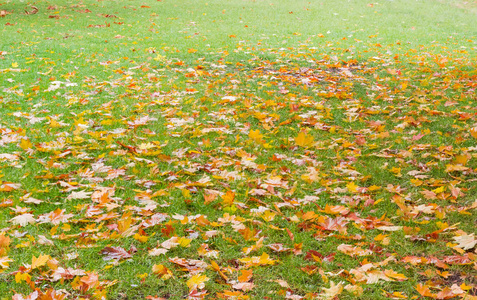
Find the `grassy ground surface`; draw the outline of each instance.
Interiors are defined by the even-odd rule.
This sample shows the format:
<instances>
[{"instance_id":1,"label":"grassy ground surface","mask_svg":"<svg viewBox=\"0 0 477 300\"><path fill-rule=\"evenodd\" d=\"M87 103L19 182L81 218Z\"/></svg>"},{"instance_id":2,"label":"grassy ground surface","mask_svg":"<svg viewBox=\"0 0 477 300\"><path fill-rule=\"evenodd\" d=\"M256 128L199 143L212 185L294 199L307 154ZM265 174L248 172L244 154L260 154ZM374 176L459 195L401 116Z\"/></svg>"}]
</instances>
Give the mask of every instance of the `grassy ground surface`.
<instances>
[{"instance_id":1,"label":"grassy ground surface","mask_svg":"<svg viewBox=\"0 0 477 300\"><path fill-rule=\"evenodd\" d=\"M468 1L202 1L47 1L25 2L0 0L0 299L32 299L208 299L477 299L476 211L477 151L477 1Z\"/></svg>"}]
</instances>

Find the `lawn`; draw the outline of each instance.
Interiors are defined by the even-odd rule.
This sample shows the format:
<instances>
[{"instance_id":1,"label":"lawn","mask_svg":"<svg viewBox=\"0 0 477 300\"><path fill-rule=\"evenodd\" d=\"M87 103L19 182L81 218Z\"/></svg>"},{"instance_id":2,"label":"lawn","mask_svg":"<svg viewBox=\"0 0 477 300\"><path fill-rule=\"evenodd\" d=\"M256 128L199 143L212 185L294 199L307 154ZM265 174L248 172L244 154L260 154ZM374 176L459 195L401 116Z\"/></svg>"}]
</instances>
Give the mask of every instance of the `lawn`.
<instances>
[{"instance_id":1,"label":"lawn","mask_svg":"<svg viewBox=\"0 0 477 300\"><path fill-rule=\"evenodd\" d=\"M362 299L477 299L477 198L477 2L454 0L346 1L230 0L24 1L0 1L0 299Z\"/></svg>"}]
</instances>

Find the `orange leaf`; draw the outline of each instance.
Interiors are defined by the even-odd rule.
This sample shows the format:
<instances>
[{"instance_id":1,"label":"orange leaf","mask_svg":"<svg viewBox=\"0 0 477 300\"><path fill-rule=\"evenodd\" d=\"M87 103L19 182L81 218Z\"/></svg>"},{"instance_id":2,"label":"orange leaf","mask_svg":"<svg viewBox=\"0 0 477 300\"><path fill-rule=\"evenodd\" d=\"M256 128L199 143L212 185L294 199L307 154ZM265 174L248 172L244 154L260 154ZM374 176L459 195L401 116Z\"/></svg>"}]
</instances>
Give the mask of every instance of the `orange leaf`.
<instances>
[{"instance_id":1,"label":"orange leaf","mask_svg":"<svg viewBox=\"0 0 477 300\"><path fill-rule=\"evenodd\" d=\"M212 193L208 193L210 194L204 194L204 204L207 204L214 201L216 199L217 195Z\"/></svg>"},{"instance_id":2,"label":"orange leaf","mask_svg":"<svg viewBox=\"0 0 477 300\"><path fill-rule=\"evenodd\" d=\"M238 278L239 282L247 282L252 278L253 272L252 270L240 270L241 274Z\"/></svg>"},{"instance_id":3,"label":"orange leaf","mask_svg":"<svg viewBox=\"0 0 477 300\"><path fill-rule=\"evenodd\" d=\"M11 242L11 241L10 237L6 236L3 232L1 235L0 233L0 249L3 248L8 248Z\"/></svg>"},{"instance_id":4,"label":"orange leaf","mask_svg":"<svg viewBox=\"0 0 477 300\"><path fill-rule=\"evenodd\" d=\"M223 204L227 206L232 206L234 202L235 194L235 193L229 190L229 191L225 192L227 193L221 196L221 197L223 200Z\"/></svg>"},{"instance_id":5,"label":"orange leaf","mask_svg":"<svg viewBox=\"0 0 477 300\"><path fill-rule=\"evenodd\" d=\"M431 292L428 286L420 284L419 283L416 287L416 289L422 296L427 297L431 297L435 298L435 295L432 293Z\"/></svg>"},{"instance_id":6,"label":"orange leaf","mask_svg":"<svg viewBox=\"0 0 477 300\"><path fill-rule=\"evenodd\" d=\"M472 137L477 139L477 127L474 127L470 129L470 133Z\"/></svg>"}]
</instances>

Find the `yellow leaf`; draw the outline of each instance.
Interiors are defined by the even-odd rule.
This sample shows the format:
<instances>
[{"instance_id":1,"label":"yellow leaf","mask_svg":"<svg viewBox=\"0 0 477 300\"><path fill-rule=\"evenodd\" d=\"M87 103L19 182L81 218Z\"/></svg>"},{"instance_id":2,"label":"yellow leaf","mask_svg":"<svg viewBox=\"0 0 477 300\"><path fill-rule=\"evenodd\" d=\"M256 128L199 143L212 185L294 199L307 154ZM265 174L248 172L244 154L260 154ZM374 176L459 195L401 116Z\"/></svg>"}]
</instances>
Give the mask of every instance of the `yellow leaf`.
<instances>
[{"instance_id":1,"label":"yellow leaf","mask_svg":"<svg viewBox=\"0 0 477 300\"><path fill-rule=\"evenodd\" d=\"M18 272L15 276L15 282L17 283L21 283L22 281L26 281L27 283L31 282L31 277L28 273L24 273Z\"/></svg>"},{"instance_id":2,"label":"yellow leaf","mask_svg":"<svg viewBox=\"0 0 477 300\"><path fill-rule=\"evenodd\" d=\"M238 260L241 262L246 264L246 267L254 266L267 265L271 265L275 264L276 261L269 258L271 257L266 253L265 252L259 257L255 257L257 256L251 257L246 257Z\"/></svg>"},{"instance_id":3,"label":"yellow leaf","mask_svg":"<svg viewBox=\"0 0 477 300\"><path fill-rule=\"evenodd\" d=\"M445 173L446 172L450 173L448 172L459 171L465 171L469 169L470 168L468 168L464 166L459 164L457 165L448 164L446 167Z\"/></svg>"},{"instance_id":4,"label":"yellow leaf","mask_svg":"<svg viewBox=\"0 0 477 300\"><path fill-rule=\"evenodd\" d=\"M31 267L32 270L40 267L45 265L51 258L49 255L40 255L37 259L34 255L32 258L32 262Z\"/></svg>"},{"instance_id":5,"label":"yellow leaf","mask_svg":"<svg viewBox=\"0 0 477 300\"><path fill-rule=\"evenodd\" d=\"M189 199L191 198L191 194L189 190L187 189L181 189L182 195L185 197L183 198Z\"/></svg>"},{"instance_id":6,"label":"yellow leaf","mask_svg":"<svg viewBox=\"0 0 477 300\"><path fill-rule=\"evenodd\" d=\"M166 280L172 277L173 275L171 271L168 268L161 264L157 265L154 265L152 268L153 273L158 275L161 279Z\"/></svg>"},{"instance_id":7,"label":"yellow leaf","mask_svg":"<svg viewBox=\"0 0 477 300\"><path fill-rule=\"evenodd\" d=\"M360 187L353 182L349 182L346 186L349 192L353 193L357 192L357 188Z\"/></svg>"},{"instance_id":8,"label":"yellow leaf","mask_svg":"<svg viewBox=\"0 0 477 300\"><path fill-rule=\"evenodd\" d=\"M135 234L134 234L133 238L140 242L144 243L148 241L149 237L145 235L141 235L137 233Z\"/></svg>"},{"instance_id":9,"label":"yellow leaf","mask_svg":"<svg viewBox=\"0 0 477 300\"><path fill-rule=\"evenodd\" d=\"M390 241L391 240L387 237L389 236L384 234L380 234L374 238L375 241L380 242L384 245L388 245Z\"/></svg>"},{"instance_id":10,"label":"yellow leaf","mask_svg":"<svg viewBox=\"0 0 477 300\"><path fill-rule=\"evenodd\" d=\"M313 136L308 135L303 132L300 132L295 139L295 142L297 146L306 147L312 146L314 143L314 141Z\"/></svg>"},{"instance_id":11,"label":"yellow leaf","mask_svg":"<svg viewBox=\"0 0 477 300\"><path fill-rule=\"evenodd\" d=\"M178 241L179 245L182 247L189 247L190 244L192 240L187 238L181 237L180 237Z\"/></svg>"},{"instance_id":12,"label":"yellow leaf","mask_svg":"<svg viewBox=\"0 0 477 300\"><path fill-rule=\"evenodd\" d=\"M397 176L397 177L401 177L402 176L401 173L401 168L392 167L390 171L391 172Z\"/></svg>"},{"instance_id":13,"label":"yellow leaf","mask_svg":"<svg viewBox=\"0 0 477 300\"><path fill-rule=\"evenodd\" d=\"M251 140L255 142L259 143L263 142L262 139L263 136L258 129L256 130L250 130L249 135L248 135Z\"/></svg>"},{"instance_id":14,"label":"yellow leaf","mask_svg":"<svg viewBox=\"0 0 477 300\"><path fill-rule=\"evenodd\" d=\"M468 153L467 155L456 155L454 158L453 163L457 164L461 164L461 165L465 166L468 161L471 157Z\"/></svg>"},{"instance_id":15,"label":"yellow leaf","mask_svg":"<svg viewBox=\"0 0 477 300\"><path fill-rule=\"evenodd\" d=\"M205 286L205 282L206 282L210 279L205 275L195 274L197 275L192 276L186 283L190 290L199 289L203 289Z\"/></svg>"},{"instance_id":16,"label":"yellow leaf","mask_svg":"<svg viewBox=\"0 0 477 300\"><path fill-rule=\"evenodd\" d=\"M269 264L272 265L275 263L275 260L270 259L270 256L266 253L265 252L260 256L259 263L263 265Z\"/></svg>"},{"instance_id":17,"label":"yellow leaf","mask_svg":"<svg viewBox=\"0 0 477 300\"><path fill-rule=\"evenodd\" d=\"M419 179L410 179L410 182L415 186L419 186L423 184L423 181Z\"/></svg>"},{"instance_id":18,"label":"yellow leaf","mask_svg":"<svg viewBox=\"0 0 477 300\"><path fill-rule=\"evenodd\" d=\"M382 188L379 186L373 185L369 187L368 190L368 191L373 192L371 191L376 191Z\"/></svg>"},{"instance_id":19,"label":"yellow leaf","mask_svg":"<svg viewBox=\"0 0 477 300\"><path fill-rule=\"evenodd\" d=\"M33 146L31 142L29 141L31 140L26 139L22 139L20 142L19 146L24 150L31 149Z\"/></svg>"},{"instance_id":20,"label":"yellow leaf","mask_svg":"<svg viewBox=\"0 0 477 300\"><path fill-rule=\"evenodd\" d=\"M50 119L49 125L51 128L55 128L62 127L62 125L57 121L53 119Z\"/></svg>"},{"instance_id":21,"label":"yellow leaf","mask_svg":"<svg viewBox=\"0 0 477 300\"><path fill-rule=\"evenodd\" d=\"M389 269L387 270L385 270L384 273L388 278L400 281L403 281L408 279L405 275L401 274L398 273L393 270Z\"/></svg>"},{"instance_id":22,"label":"yellow leaf","mask_svg":"<svg viewBox=\"0 0 477 300\"><path fill-rule=\"evenodd\" d=\"M262 219L263 219L267 222L269 222L273 221L273 220L276 215L276 213L274 213L268 210L267 210L261 215Z\"/></svg>"},{"instance_id":23,"label":"yellow leaf","mask_svg":"<svg viewBox=\"0 0 477 300\"><path fill-rule=\"evenodd\" d=\"M400 292L394 292L392 293L393 297L403 299L408 299L408 296Z\"/></svg>"},{"instance_id":24,"label":"yellow leaf","mask_svg":"<svg viewBox=\"0 0 477 300\"><path fill-rule=\"evenodd\" d=\"M154 59L154 60L159 61L165 61L166 57L162 55L158 54L157 55Z\"/></svg>"},{"instance_id":25,"label":"yellow leaf","mask_svg":"<svg viewBox=\"0 0 477 300\"><path fill-rule=\"evenodd\" d=\"M12 67L15 68L17 68L19 66L18 63L14 62L13 64L12 62Z\"/></svg>"}]
</instances>

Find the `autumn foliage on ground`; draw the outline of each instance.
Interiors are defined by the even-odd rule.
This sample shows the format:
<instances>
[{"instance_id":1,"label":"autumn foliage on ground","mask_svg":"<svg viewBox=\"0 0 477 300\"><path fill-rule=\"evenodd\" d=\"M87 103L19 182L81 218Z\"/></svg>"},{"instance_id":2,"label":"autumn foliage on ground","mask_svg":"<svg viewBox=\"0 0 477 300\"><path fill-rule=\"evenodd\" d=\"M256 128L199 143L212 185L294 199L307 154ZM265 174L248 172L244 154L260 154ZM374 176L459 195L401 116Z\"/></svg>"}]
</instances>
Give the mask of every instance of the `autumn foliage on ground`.
<instances>
[{"instance_id":1,"label":"autumn foliage on ground","mask_svg":"<svg viewBox=\"0 0 477 300\"><path fill-rule=\"evenodd\" d=\"M0 134L0 263L1 295L17 299L467 299L477 299L476 201L477 159L477 56L465 50L431 46L396 53L388 49L401 48L400 42L389 47L372 41L368 51L375 54L361 57L335 45L325 52L306 44L296 48L262 48L238 43L235 49L221 50L212 55L200 55L204 51L189 46L185 51L136 46L137 53L115 55L74 51L71 63L60 57L55 61L29 50L22 62L13 49L1 47ZM100 26L122 26L120 20L110 15ZM54 22L63 17L52 8L45 13ZM83 14L94 7L72 7ZM21 44L22 52L34 44ZM325 43L326 34L316 36Z\"/></svg>"}]
</instances>

